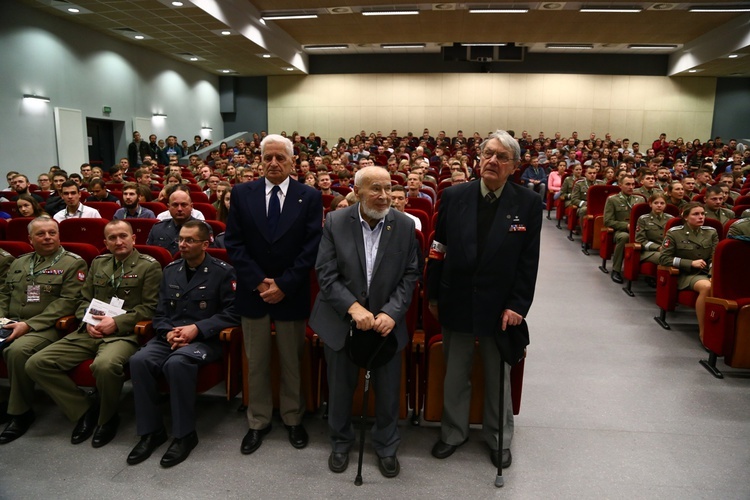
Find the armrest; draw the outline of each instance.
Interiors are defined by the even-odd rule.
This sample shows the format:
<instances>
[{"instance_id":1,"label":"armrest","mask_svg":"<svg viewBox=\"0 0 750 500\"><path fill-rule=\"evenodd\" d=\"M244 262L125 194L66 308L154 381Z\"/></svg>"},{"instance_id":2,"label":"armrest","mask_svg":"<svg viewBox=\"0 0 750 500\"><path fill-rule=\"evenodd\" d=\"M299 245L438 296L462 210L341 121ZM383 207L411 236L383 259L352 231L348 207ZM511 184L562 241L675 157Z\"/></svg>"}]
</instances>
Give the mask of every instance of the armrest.
<instances>
[{"instance_id":1,"label":"armrest","mask_svg":"<svg viewBox=\"0 0 750 500\"><path fill-rule=\"evenodd\" d=\"M728 311L736 311L738 308L738 304L736 301L714 297L706 297L706 304L712 304L717 305L722 307Z\"/></svg>"},{"instance_id":2,"label":"armrest","mask_svg":"<svg viewBox=\"0 0 750 500\"><path fill-rule=\"evenodd\" d=\"M612 233L614 233L614 229L610 227L602 227L601 230L601 232Z\"/></svg>"},{"instance_id":3,"label":"armrest","mask_svg":"<svg viewBox=\"0 0 750 500\"><path fill-rule=\"evenodd\" d=\"M77 329L80 323L74 315L65 316L57 320L56 325L56 329L62 333L66 335L73 332Z\"/></svg>"},{"instance_id":4,"label":"armrest","mask_svg":"<svg viewBox=\"0 0 750 500\"><path fill-rule=\"evenodd\" d=\"M134 332L137 336L140 343L145 342L153 338L154 334L153 324L150 320L138 322L135 326Z\"/></svg>"},{"instance_id":5,"label":"armrest","mask_svg":"<svg viewBox=\"0 0 750 500\"><path fill-rule=\"evenodd\" d=\"M424 352L424 346L425 336L423 331L418 331L413 334L412 339L412 353Z\"/></svg>"},{"instance_id":6,"label":"armrest","mask_svg":"<svg viewBox=\"0 0 750 500\"><path fill-rule=\"evenodd\" d=\"M679 275L679 269L671 266L663 266L659 265L657 269L657 271L666 272L670 275L673 276Z\"/></svg>"}]
</instances>

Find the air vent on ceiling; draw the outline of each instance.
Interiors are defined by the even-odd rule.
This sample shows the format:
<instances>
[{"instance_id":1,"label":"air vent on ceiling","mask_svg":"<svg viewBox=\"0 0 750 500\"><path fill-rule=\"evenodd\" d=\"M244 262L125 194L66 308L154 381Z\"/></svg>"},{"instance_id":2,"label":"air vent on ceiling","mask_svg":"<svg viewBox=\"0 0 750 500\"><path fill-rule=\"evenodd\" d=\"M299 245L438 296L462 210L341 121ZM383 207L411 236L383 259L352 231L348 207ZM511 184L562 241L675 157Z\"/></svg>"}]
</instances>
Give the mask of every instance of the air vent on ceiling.
<instances>
[{"instance_id":1,"label":"air vent on ceiling","mask_svg":"<svg viewBox=\"0 0 750 500\"><path fill-rule=\"evenodd\" d=\"M438 4L433 4L432 6L432 10L439 11L452 11L456 10L456 4L454 3L440 3Z\"/></svg>"},{"instance_id":2,"label":"air vent on ceiling","mask_svg":"<svg viewBox=\"0 0 750 500\"><path fill-rule=\"evenodd\" d=\"M340 7L334 7L328 8L326 9L329 14L352 14L353 12L351 8L347 6L342 6Z\"/></svg>"},{"instance_id":3,"label":"air vent on ceiling","mask_svg":"<svg viewBox=\"0 0 750 500\"><path fill-rule=\"evenodd\" d=\"M672 10L679 4L676 3L656 3L647 8L647 10L661 11L665 11Z\"/></svg>"},{"instance_id":4,"label":"air vent on ceiling","mask_svg":"<svg viewBox=\"0 0 750 500\"><path fill-rule=\"evenodd\" d=\"M549 11L550 10L562 10L565 6L566 2L544 2L539 5L539 10Z\"/></svg>"}]
</instances>

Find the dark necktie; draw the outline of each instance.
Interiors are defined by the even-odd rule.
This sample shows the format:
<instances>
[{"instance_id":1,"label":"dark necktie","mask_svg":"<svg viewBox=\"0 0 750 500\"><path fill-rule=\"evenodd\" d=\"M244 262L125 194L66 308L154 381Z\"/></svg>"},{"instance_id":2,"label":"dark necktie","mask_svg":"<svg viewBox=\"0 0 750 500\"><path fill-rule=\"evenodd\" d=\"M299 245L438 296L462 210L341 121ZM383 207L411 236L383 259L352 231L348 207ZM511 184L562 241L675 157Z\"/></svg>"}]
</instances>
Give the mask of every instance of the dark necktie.
<instances>
[{"instance_id":1,"label":"dark necktie","mask_svg":"<svg viewBox=\"0 0 750 500\"><path fill-rule=\"evenodd\" d=\"M485 199L485 201L491 204L496 200L496 196L494 192L490 192L484 197Z\"/></svg>"},{"instance_id":2,"label":"dark necktie","mask_svg":"<svg viewBox=\"0 0 750 500\"><path fill-rule=\"evenodd\" d=\"M268 216L268 223L269 233L272 238L275 233L278 223L280 216L281 209L278 194L280 191L280 187L276 184L272 189L271 196L269 201Z\"/></svg>"}]
</instances>

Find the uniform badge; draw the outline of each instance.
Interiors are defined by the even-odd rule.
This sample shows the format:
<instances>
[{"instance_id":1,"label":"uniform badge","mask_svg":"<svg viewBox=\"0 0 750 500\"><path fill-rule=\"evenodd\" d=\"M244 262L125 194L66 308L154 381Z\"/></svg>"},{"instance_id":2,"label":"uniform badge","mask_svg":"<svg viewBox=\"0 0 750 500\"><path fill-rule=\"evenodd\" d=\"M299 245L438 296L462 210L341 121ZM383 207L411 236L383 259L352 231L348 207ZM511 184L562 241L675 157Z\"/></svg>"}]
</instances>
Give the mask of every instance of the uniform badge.
<instances>
[{"instance_id":1,"label":"uniform badge","mask_svg":"<svg viewBox=\"0 0 750 500\"><path fill-rule=\"evenodd\" d=\"M236 291L237 284L235 280L234 279L231 283L233 293L235 291Z\"/></svg>"},{"instance_id":2,"label":"uniform badge","mask_svg":"<svg viewBox=\"0 0 750 500\"><path fill-rule=\"evenodd\" d=\"M86 276L85 272L81 271L80 270L77 274L77 279L82 282L84 282L86 277Z\"/></svg>"},{"instance_id":3,"label":"uniform badge","mask_svg":"<svg viewBox=\"0 0 750 500\"><path fill-rule=\"evenodd\" d=\"M175 306L175 301L170 301L170 307L174 308Z\"/></svg>"},{"instance_id":4,"label":"uniform badge","mask_svg":"<svg viewBox=\"0 0 750 500\"><path fill-rule=\"evenodd\" d=\"M670 240L667 238L665 238L665 239L662 246L665 248L669 248L670 244Z\"/></svg>"},{"instance_id":5,"label":"uniform badge","mask_svg":"<svg viewBox=\"0 0 750 500\"><path fill-rule=\"evenodd\" d=\"M201 301L199 304L199 308L202 310L205 310L207 307L207 303L205 301Z\"/></svg>"}]
</instances>

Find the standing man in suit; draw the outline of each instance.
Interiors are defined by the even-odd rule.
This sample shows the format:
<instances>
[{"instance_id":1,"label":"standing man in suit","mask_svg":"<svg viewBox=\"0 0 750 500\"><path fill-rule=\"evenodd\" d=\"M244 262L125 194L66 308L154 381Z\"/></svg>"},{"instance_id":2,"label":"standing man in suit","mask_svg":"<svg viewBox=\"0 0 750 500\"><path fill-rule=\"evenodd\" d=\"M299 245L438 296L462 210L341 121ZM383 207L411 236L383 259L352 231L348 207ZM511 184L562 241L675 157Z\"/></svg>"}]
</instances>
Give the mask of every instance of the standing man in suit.
<instances>
[{"instance_id":1,"label":"standing man in suit","mask_svg":"<svg viewBox=\"0 0 750 500\"><path fill-rule=\"evenodd\" d=\"M480 181L461 184L443 192L434 240L429 253L428 284L429 310L441 322L446 362L441 437L432 450L433 457L444 459L450 455L469 438L470 382L475 337L479 337L479 349L483 360L485 379L483 435L490 449L490 457L495 467L501 458L504 468L510 466L512 460L510 446L513 434L513 418L509 380L510 366L505 364L504 415L499 415L499 398L500 356L494 337L510 326L519 325L528 313L534 294L538 265L542 213L539 209L538 195L523 187L507 181L520 162L520 147L517 141L505 131L498 130L480 145ZM499 442L501 427L503 440Z\"/></svg>"},{"instance_id":2,"label":"standing man in suit","mask_svg":"<svg viewBox=\"0 0 750 500\"><path fill-rule=\"evenodd\" d=\"M249 429L242 442L241 453L250 455L259 448L265 435L270 432L273 407L270 375L271 345L271 321L275 324L281 371L280 414L289 434L290 443L296 448L304 448L308 442L308 435L302 422L305 407L300 373L306 323L310 310L310 272L314 264L321 236L322 200L320 192L289 177L294 167L292 142L280 135L267 135L260 144L264 177L253 182L236 185L232 191L225 240L226 248L239 276L236 304L237 311L241 316L248 367L248 389L249 401L247 412Z\"/></svg>"},{"instance_id":3,"label":"standing man in suit","mask_svg":"<svg viewBox=\"0 0 750 500\"><path fill-rule=\"evenodd\" d=\"M361 202L351 207L329 213L326 220L316 265L320 289L311 315L310 326L324 339L330 393L328 419L332 449L328 464L331 471L341 473L347 468L349 451L356 438L351 422L352 399L358 383L359 369L348 357L343 348L352 320L361 331L373 329L382 335L397 335L399 352L409 342L405 318L420 271L414 222L396 209L391 209L391 181L387 170L380 167L366 167L356 173L354 191ZM376 394L376 424L373 430L373 443L379 458L379 470L386 477L396 477L400 469L396 453L400 440L398 431L399 387L401 376L401 356L396 356L388 363L372 372Z\"/></svg>"},{"instance_id":4,"label":"standing man in suit","mask_svg":"<svg viewBox=\"0 0 750 500\"><path fill-rule=\"evenodd\" d=\"M160 462L161 466L168 468L183 462L199 442L195 427L195 408L197 377L200 366L216 361L223 355L218 335L225 328L235 326L240 322L234 308L236 274L232 266L207 254L210 236L207 224L193 219L181 227L178 240L181 257L164 268L153 324L155 337L130 358L130 362L136 414L136 426L140 440L127 457L127 463L133 465L143 462L168 438L159 406L160 402L158 379L163 373L169 385L173 440Z\"/></svg>"}]
</instances>

